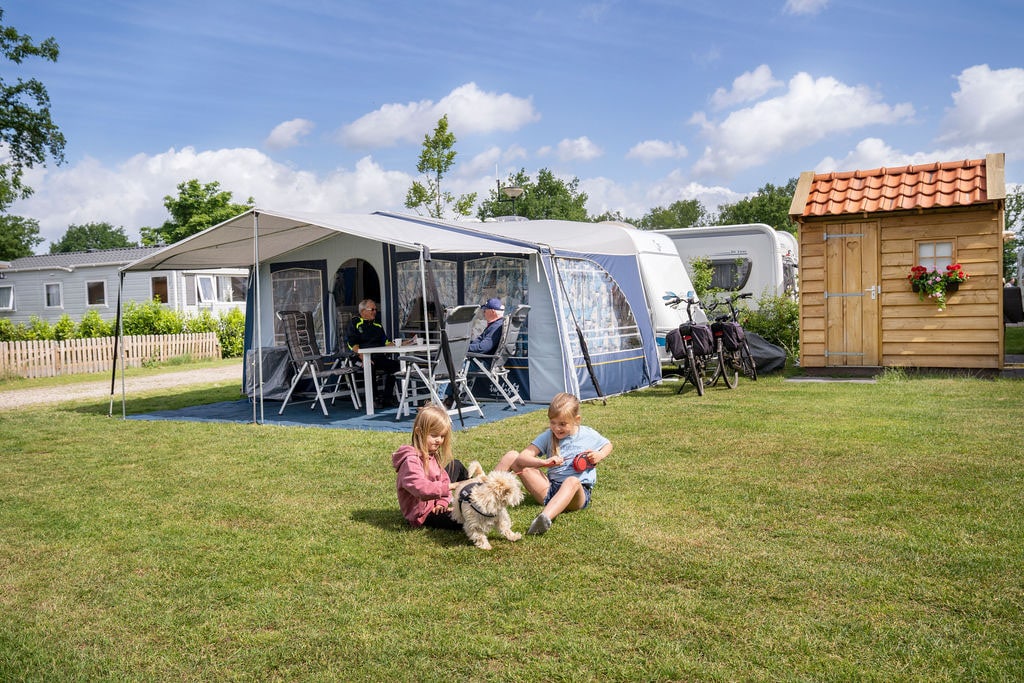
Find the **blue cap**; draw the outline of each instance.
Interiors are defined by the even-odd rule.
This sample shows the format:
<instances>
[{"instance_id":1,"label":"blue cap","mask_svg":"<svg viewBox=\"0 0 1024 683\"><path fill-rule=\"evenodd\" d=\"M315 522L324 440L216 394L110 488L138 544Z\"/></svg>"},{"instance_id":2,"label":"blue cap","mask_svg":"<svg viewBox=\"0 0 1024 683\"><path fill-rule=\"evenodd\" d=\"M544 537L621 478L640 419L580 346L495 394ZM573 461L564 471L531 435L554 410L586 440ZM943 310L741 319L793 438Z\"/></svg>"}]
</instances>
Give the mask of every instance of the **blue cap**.
<instances>
[{"instance_id":1,"label":"blue cap","mask_svg":"<svg viewBox=\"0 0 1024 683\"><path fill-rule=\"evenodd\" d=\"M504 306L502 302L499 298L490 298L486 303L481 306L482 309L489 309L497 311L504 311Z\"/></svg>"}]
</instances>

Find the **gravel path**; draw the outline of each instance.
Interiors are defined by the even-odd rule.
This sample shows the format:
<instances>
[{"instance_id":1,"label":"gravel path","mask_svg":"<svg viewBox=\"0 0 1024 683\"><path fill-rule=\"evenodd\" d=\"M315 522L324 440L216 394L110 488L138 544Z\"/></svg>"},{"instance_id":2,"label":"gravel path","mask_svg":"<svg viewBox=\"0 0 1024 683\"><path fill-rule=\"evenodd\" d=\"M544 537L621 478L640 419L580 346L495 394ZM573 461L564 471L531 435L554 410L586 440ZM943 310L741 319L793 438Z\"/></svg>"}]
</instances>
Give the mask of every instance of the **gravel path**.
<instances>
[{"instance_id":1,"label":"gravel path","mask_svg":"<svg viewBox=\"0 0 1024 683\"><path fill-rule=\"evenodd\" d=\"M0 390L0 411L16 409L22 407L41 404L50 404L83 399L109 399L111 384L109 378L103 381L91 381L46 388L34 389ZM124 380L125 393L130 397L133 393L158 389L230 381L236 382L241 386L242 367L240 362L236 365L194 370L169 371L161 374L142 377L129 377ZM121 376L118 375L115 388L115 400L120 400L121 392Z\"/></svg>"}]
</instances>

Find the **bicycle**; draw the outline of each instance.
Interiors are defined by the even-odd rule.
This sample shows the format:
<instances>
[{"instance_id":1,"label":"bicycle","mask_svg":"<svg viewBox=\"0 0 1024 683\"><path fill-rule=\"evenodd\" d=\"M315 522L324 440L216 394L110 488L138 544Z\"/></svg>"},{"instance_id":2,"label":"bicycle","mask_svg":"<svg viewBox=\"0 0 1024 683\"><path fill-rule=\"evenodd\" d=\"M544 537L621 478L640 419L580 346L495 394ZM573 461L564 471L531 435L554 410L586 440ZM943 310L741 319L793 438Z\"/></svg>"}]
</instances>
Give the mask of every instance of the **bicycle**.
<instances>
[{"instance_id":1,"label":"bicycle","mask_svg":"<svg viewBox=\"0 0 1024 683\"><path fill-rule=\"evenodd\" d=\"M737 385L739 371L753 381L757 380L756 364L749 349L743 329L738 320L736 302L742 299L752 298L752 292L743 294L733 294L723 302L717 302L706 310L713 310L723 303L728 306L729 314L717 316L711 326L715 338L719 359L719 370L727 386L732 389Z\"/></svg>"},{"instance_id":2,"label":"bicycle","mask_svg":"<svg viewBox=\"0 0 1024 683\"><path fill-rule=\"evenodd\" d=\"M718 369L720 365L719 357L715 352L715 343L711 328L707 323L694 323L692 311L693 307L702 308L700 303L690 291L685 299L672 292L667 292L663 297L666 305L676 308L685 303L688 321L666 335L666 346L674 359L680 366L684 381L677 392L681 394L687 381L694 385L699 396L704 396L706 376L712 384L717 380Z\"/></svg>"}]
</instances>

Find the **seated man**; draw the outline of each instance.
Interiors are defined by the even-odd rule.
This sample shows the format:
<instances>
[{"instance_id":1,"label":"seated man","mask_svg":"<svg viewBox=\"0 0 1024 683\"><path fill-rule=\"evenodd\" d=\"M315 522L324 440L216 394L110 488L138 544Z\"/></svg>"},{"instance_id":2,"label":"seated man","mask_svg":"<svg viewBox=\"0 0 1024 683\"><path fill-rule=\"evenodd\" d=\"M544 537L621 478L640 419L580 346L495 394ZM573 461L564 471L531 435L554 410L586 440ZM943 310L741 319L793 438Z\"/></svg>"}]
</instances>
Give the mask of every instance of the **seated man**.
<instances>
[{"instance_id":1,"label":"seated man","mask_svg":"<svg viewBox=\"0 0 1024 683\"><path fill-rule=\"evenodd\" d=\"M484 330L469 343L468 352L472 354L480 354L489 355L494 354L500 341L504 320L503 314L505 309L502 301L498 298L491 298L481 306L486 324ZM454 402L452 386L450 383L444 403L447 408L451 407Z\"/></svg>"},{"instance_id":2,"label":"seated man","mask_svg":"<svg viewBox=\"0 0 1024 683\"><path fill-rule=\"evenodd\" d=\"M389 346L394 344L380 323L376 322L377 304L371 299L365 299L358 304L359 316L352 319L346 332L346 341L349 349L358 355L360 347L374 347ZM397 405L395 394L395 373L400 369L399 361L390 354L371 354L374 375L384 374L383 393L376 402L383 407L393 407Z\"/></svg>"}]
</instances>

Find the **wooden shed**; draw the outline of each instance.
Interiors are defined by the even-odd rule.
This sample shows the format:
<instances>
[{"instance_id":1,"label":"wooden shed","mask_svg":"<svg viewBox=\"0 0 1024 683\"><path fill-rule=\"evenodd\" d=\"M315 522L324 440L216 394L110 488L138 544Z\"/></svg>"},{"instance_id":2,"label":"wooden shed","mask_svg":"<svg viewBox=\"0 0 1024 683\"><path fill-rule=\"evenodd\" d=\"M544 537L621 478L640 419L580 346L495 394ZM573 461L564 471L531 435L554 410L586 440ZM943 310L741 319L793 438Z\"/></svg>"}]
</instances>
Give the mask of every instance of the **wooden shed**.
<instances>
[{"instance_id":1,"label":"wooden shed","mask_svg":"<svg viewBox=\"0 0 1024 683\"><path fill-rule=\"evenodd\" d=\"M1005 186L1003 153L981 159L860 171L801 174L789 213L799 225L801 367L808 368L900 366L904 367L1001 369L1003 365L1003 305L1002 266ZM920 301L907 278L916 264L941 272L952 263L960 263L970 278L949 295L943 311L931 300Z\"/></svg>"}]
</instances>

